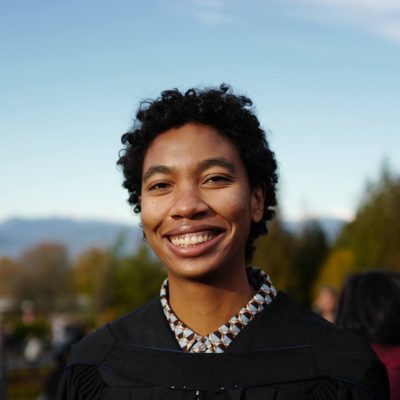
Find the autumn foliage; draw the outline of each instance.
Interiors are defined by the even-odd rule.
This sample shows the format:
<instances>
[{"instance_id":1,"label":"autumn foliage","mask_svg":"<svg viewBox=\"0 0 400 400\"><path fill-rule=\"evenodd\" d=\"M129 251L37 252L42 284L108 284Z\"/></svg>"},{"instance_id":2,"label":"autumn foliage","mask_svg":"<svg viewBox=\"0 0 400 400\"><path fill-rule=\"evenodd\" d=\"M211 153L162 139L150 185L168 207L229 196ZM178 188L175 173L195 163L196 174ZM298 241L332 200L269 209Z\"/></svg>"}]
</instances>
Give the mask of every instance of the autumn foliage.
<instances>
[{"instance_id":1,"label":"autumn foliage","mask_svg":"<svg viewBox=\"0 0 400 400\"><path fill-rule=\"evenodd\" d=\"M268 235L259 239L253 263L270 274L276 287L287 292L304 304L310 306L316 291L321 287L327 285L339 288L350 273L372 268L390 269L400 271L400 178L385 168L378 179L368 184L354 220L346 225L333 244L329 244L318 221L306 221L298 232L289 231L279 216L270 223ZM89 248L72 261L68 256L68 250L61 244L43 243L25 251L18 259L0 258L0 298L16 303L14 311L19 312L21 303L28 300L33 303L37 312L45 314L57 312L77 313L92 321L96 325L136 307L157 295L162 281L166 275L165 269L147 246L143 244L136 253L130 255L122 254L117 245L110 249L98 248Z\"/></svg>"}]
</instances>

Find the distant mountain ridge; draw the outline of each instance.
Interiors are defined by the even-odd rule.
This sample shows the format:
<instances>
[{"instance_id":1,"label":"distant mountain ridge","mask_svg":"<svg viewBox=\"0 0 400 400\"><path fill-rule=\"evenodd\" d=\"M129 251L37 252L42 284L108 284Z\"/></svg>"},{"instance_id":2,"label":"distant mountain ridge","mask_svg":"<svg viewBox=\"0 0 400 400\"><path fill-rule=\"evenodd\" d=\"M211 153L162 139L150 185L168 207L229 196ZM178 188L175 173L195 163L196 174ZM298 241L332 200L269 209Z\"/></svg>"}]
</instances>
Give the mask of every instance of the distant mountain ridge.
<instances>
[{"instance_id":1,"label":"distant mountain ridge","mask_svg":"<svg viewBox=\"0 0 400 400\"><path fill-rule=\"evenodd\" d=\"M35 219L13 218L0 223L0 256L4 256L14 258L18 257L28 248L44 242L64 244L67 248L71 257L74 258L81 252L90 247L112 247L121 238L123 238L123 251L129 253L133 253L142 242L142 233L140 228L135 224L129 225L125 224L91 220L77 220L66 218L47 218Z\"/></svg>"},{"instance_id":2,"label":"distant mountain ridge","mask_svg":"<svg viewBox=\"0 0 400 400\"><path fill-rule=\"evenodd\" d=\"M141 228L135 224L131 225L93 220L78 220L66 218L53 218L34 219L13 218L0 223L0 256L6 257L17 258L27 249L43 242L64 244L67 248L71 257L75 258L79 253L91 247L111 248L122 236L123 240L122 250L128 254L134 252L143 243ZM329 242L333 242L336 237L346 222L342 220L333 218L323 218L318 220L327 237ZM299 232L307 221L284 221L285 228L295 233Z\"/></svg>"},{"instance_id":3,"label":"distant mountain ridge","mask_svg":"<svg viewBox=\"0 0 400 400\"><path fill-rule=\"evenodd\" d=\"M328 243L333 243L341 231L344 226L348 221L336 218L328 217L322 217L324 218L311 219L307 219L299 221L284 221L284 225L290 232L297 233L301 231L306 225L312 221L317 221L320 225L326 236Z\"/></svg>"}]
</instances>

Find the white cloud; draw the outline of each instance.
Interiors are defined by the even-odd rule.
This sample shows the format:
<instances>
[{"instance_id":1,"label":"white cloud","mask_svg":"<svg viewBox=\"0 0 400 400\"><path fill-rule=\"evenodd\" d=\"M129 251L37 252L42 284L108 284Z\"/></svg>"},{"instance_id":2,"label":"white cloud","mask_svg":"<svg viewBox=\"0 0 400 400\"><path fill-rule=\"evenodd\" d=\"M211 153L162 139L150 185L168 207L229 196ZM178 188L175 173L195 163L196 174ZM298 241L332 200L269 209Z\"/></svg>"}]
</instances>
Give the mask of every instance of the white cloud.
<instances>
[{"instance_id":1,"label":"white cloud","mask_svg":"<svg viewBox=\"0 0 400 400\"><path fill-rule=\"evenodd\" d=\"M197 7L211 9L217 10L221 10L225 8L224 5L224 1L222 0L193 0L189 1L186 1L186 3L193 3L191 4Z\"/></svg>"},{"instance_id":2,"label":"white cloud","mask_svg":"<svg viewBox=\"0 0 400 400\"><path fill-rule=\"evenodd\" d=\"M202 22L208 25L218 25L236 20L227 10L227 4L226 0L167 0L162 1L166 7L171 8L176 12L193 17Z\"/></svg>"},{"instance_id":3,"label":"white cloud","mask_svg":"<svg viewBox=\"0 0 400 400\"><path fill-rule=\"evenodd\" d=\"M212 25L217 25L226 22L230 21L230 18L223 14L214 10L196 10L195 15L199 20L207 24Z\"/></svg>"},{"instance_id":4,"label":"white cloud","mask_svg":"<svg viewBox=\"0 0 400 400\"><path fill-rule=\"evenodd\" d=\"M381 11L387 11L400 10L400 0L309 0L306 2L312 3L331 6L337 6L350 9L368 10Z\"/></svg>"},{"instance_id":5,"label":"white cloud","mask_svg":"<svg viewBox=\"0 0 400 400\"><path fill-rule=\"evenodd\" d=\"M266 3L283 9L299 18L317 21L323 24L329 23L340 24L380 37L400 45L400 0L270 0ZM176 13L196 19L205 24L214 26L232 22L237 22L240 18L237 7L233 7L233 3L227 0L159 0L166 8L171 9ZM264 7L261 0L254 0L247 3L242 2L242 6L251 7L259 13L262 12L266 13L268 7Z\"/></svg>"},{"instance_id":6,"label":"white cloud","mask_svg":"<svg viewBox=\"0 0 400 400\"><path fill-rule=\"evenodd\" d=\"M349 24L354 27L367 31L371 34L377 35L387 39L395 43L400 44L400 0L293 0L289 2L293 5L302 5L308 8L309 14L312 18L317 17L322 22L326 22L327 20ZM308 14L302 12L303 16Z\"/></svg>"},{"instance_id":7,"label":"white cloud","mask_svg":"<svg viewBox=\"0 0 400 400\"><path fill-rule=\"evenodd\" d=\"M391 40L396 42L400 45L400 22L396 22L398 23L389 24L385 24L385 25L381 27L380 32L385 36Z\"/></svg>"}]
</instances>

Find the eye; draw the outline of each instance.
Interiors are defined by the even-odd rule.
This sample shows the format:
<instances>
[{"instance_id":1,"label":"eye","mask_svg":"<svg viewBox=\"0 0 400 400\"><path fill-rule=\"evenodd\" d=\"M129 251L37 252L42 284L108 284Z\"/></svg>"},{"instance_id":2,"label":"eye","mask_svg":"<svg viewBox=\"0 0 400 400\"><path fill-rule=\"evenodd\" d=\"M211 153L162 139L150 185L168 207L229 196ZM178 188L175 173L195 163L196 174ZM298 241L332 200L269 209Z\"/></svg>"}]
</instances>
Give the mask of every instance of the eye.
<instances>
[{"instance_id":1,"label":"eye","mask_svg":"<svg viewBox=\"0 0 400 400\"><path fill-rule=\"evenodd\" d=\"M148 190L151 191L160 191L169 189L170 185L168 182L164 182L162 181L160 182L156 182L152 183L148 186Z\"/></svg>"},{"instance_id":2,"label":"eye","mask_svg":"<svg viewBox=\"0 0 400 400\"><path fill-rule=\"evenodd\" d=\"M204 183L207 184L217 184L215 185L222 184L227 184L232 181L232 178L226 175L222 174L213 174L215 175L210 175L205 178Z\"/></svg>"}]
</instances>

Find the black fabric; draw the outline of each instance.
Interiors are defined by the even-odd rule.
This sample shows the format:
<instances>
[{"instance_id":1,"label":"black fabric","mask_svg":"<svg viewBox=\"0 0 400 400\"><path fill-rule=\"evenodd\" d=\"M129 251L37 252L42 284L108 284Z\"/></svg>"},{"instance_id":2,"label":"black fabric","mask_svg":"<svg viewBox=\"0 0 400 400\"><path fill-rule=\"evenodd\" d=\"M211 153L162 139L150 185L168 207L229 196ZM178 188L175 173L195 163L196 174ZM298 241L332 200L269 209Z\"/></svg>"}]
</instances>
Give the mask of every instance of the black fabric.
<instances>
[{"instance_id":1,"label":"black fabric","mask_svg":"<svg viewBox=\"0 0 400 400\"><path fill-rule=\"evenodd\" d=\"M139 400L153 399L278 400L306 399L325 400L335 399L384 400L389 398L386 371L366 342L349 331L337 328L294 302L283 293L279 293L272 303L253 319L222 354L204 354L182 353L167 323L158 299L100 329L87 337L74 348L60 386L58 400L86 399Z\"/></svg>"}]
</instances>

